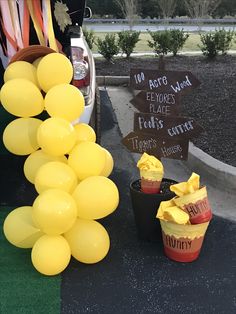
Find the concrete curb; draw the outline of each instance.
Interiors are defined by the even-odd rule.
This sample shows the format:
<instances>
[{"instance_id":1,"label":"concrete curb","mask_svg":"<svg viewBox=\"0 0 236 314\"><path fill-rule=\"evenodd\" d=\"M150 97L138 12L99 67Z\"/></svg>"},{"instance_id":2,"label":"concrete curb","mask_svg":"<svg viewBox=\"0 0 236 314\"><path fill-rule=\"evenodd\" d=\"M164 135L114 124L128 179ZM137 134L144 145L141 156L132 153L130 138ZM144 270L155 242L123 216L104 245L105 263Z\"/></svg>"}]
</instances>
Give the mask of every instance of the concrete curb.
<instances>
[{"instance_id":1,"label":"concrete curb","mask_svg":"<svg viewBox=\"0 0 236 314\"><path fill-rule=\"evenodd\" d=\"M129 76L97 76L96 78L96 82L98 86L128 86L129 84L129 80L130 80Z\"/></svg>"},{"instance_id":2,"label":"concrete curb","mask_svg":"<svg viewBox=\"0 0 236 314\"><path fill-rule=\"evenodd\" d=\"M207 176L210 181L216 186L216 181L218 186L222 186L222 189L236 190L236 167L231 166L216 159L211 156L200 149L190 142L189 146L189 150L188 159L186 163L189 168L198 173L202 176Z\"/></svg>"},{"instance_id":3,"label":"concrete curb","mask_svg":"<svg viewBox=\"0 0 236 314\"><path fill-rule=\"evenodd\" d=\"M212 183L214 185L222 186L222 189L232 190L236 190L236 167L231 166L216 159L206 153L200 149L190 142L189 149L188 160L184 162L187 167L193 171L197 172L203 177L207 177ZM98 86L129 86L129 76L97 76L97 82Z\"/></svg>"}]
</instances>

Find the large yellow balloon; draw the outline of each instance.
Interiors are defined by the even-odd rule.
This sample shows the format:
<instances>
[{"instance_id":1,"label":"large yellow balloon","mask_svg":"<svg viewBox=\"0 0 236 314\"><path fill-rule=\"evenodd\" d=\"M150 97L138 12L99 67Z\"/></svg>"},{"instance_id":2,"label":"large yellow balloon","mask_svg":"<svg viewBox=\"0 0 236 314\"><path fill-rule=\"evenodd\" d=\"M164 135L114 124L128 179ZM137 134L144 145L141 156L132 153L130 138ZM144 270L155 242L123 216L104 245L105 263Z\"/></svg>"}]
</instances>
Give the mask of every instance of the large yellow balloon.
<instances>
[{"instance_id":1,"label":"large yellow balloon","mask_svg":"<svg viewBox=\"0 0 236 314\"><path fill-rule=\"evenodd\" d=\"M78 180L76 175L72 168L70 167L66 164L62 162L56 161L51 161L41 166L38 171L35 178L35 187L38 193L41 193L46 190L52 188L60 189L69 193L72 193L77 185L78 184Z\"/></svg>"},{"instance_id":2,"label":"large yellow balloon","mask_svg":"<svg viewBox=\"0 0 236 314\"><path fill-rule=\"evenodd\" d=\"M100 172L100 176L103 176L108 177L111 173L113 169L114 163L113 158L109 151L104 148L103 149L105 150L106 156L106 160L105 165L101 173Z\"/></svg>"},{"instance_id":3,"label":"large yellow balloon","mask_svg":"<svg viewBox=\"0 0 236 314\"><path fill-rule=\"evenodd\" d=\"M8 81L2 86L1 91L1 101L4 108L10 113L18 117L28 117L35 116L39 114L43 111L44 107L44 102L43 97L38 87L28 80L20 78L15 78L17 79L12 79Z\"/></svg>"},{"instance_id":4,"label":"large yellow balloon","mask_svg":"<svg viewBox=\"0 0 236 314\"><path fill-rule=\"evenodd\" d=\"M94 176L99 175L104 167L106 158L104 150L97 144L92 142L81 142L75 146L69 154L68 160L68 164L76 173L80 181L90 176Z\"/></svg>"},{"instance_id":5,"label":"large yellow balloon","mask_svg":"<svg viewBox=\"0 0 236 314\"><path fill-rule=\"evenodd\" d=\"M77 143L83 142L86 141L92 142L96 142L96 134L93 128L87 124L85 123L81 123L74 125L75 131L76 129L77 137Z\"/></svg>"},{"instance_id":6,"label":"large yellow balloon","mask_svg":"<svg viewBox=\"0 0 236 314\"><path fill-rule=\"evenodd\" d=\"M37 76L36 69L31 63L24 61L17 61L8 65L4 73L4 82L6 82L12 79L18 78L22 78L30 81L37 86L38 86Z\"/></svg>"},{"instance_id":7,"label":"large yellow balloon","mask_svg":"<svg viewBox=\"0 0 236 314\"><path fill-rule=\"evenodd\" d=\"M40 119L32 118L18 118L9 123L5 129L3 133L3 141L6 148L12 153L18 155L26 155L30 154L38 149L39 145L37 139L37 132L42 122Z\"/></svg>"},{"instance_id":8,"label":"large yellow balloon","mask_svg":"<svg viewBox=\"0 0 236 314\"><path fill-rule=\"evenodd\" d=\"M42 58L42 59L39 63L37 69L37 76L39 84L44 91L48 93L49 89L56 85L65 83L68 84L71 82L73 75L73 68L71 63L69 59L64 55L60 53L50 53Z\"/></svg>"},{"instance_id":9,"label":"large yellow balloon","mask_svg":"<svg viewBox=\"0 0 236 314\"><path fill-rule=\"evenodd\" d=\"M39 168L46 163L52 161L59 161L65 163L67 163L67 158L64 156L55 157L47 154L45 153L40 149L30 154L25 161L23 170L24 170L25 177L26 177L28 181L34 184L36 174Z\"/></svg>"},{"instance_id":10,"label":"large yellow balloon","mask_svg":"<svg viewBox=\"0 0 236 314\"><path fill-rule=\"evenodd\" d=\"M78 217L85 219L99 219L105 217L113 212L117 208L119 201L119 193L117 188L115 184L109 179L105 177L101 176L94 176L86 179L79 183L74 192L73 196L76 201L78 210Z\"/></svg>"},{"instance_id":11,"label":"large yellow balloon","mask_svg":"<svg viewBox=\"0 0 236 314\"><path fill-rule=\"evenodd\" d=\"M35 200L33 204L33 208L32 217L35 222L40 228L43 232L49 235L58 235L63 233L67 231L71 228L75 221L77 216L77 208L76 203L72 196L68 193L64 191L57 189L48 189L41 193Z\"/></svg>"},{"instance_id":12,"label":"large yellow balloon","mask_svg":"<svg viewBox=\"0 0 236 314\"><path fill-rule=\"evenodd\" d=\"M80 117L80 116L84 110L84 97L80 90L74 86L69 84L61 84L53 87L48 91L45 97L45 108L49 115L53 117L60 117L65 119L71 122L72 121Z\"/></svg>"},{"instance_id":13,"label":"large yellow balloon","mask_svg":"<svg viewBox=\"0 0 236 314\"><path fill-rule=\"evenodd\" d=\"M5 236L9 242L17 247L22 248L32 248L34 244L44 233L34 225L32 218L32 206L23 206L15 209L9 213L4 222L3 229Z\"/></svg>"},{"instance_id":14,"label":"large yellow balloon","mask_svg":"<svg viewBox=\"0 0 236 314\"><path fill-rule=\"evenodd\" d=\"M87 220L77 219L76 222L70 230L66 233L64 235L70 246L72 255L74 258L83 263L91 264L96 263L102 260L107 254L109 250L110 245L110 241L109 236L105 228L99 223L95 221L91 220Z\"/></svg>"},{"instance_id":15,"label":"large yellow balloon","mask_svg":"<svg viewBox=\"0 0 236 314\"><path fill-rule=\"evenodd\" d=\"M31 258L33 265L37 271L45 275L51 276L56 275L62 272L68 265L70 261L71 255L70 247L68 243L63 236L51 236L45 235L38 239L38 240L33 247L31 254Z\"/></svg>"},{"instance_id":16,"label":"large yellow balloon","mask_svg":"<svg viewBox=\"0 0 236 314\"><path fill-rule=\"evenodd\" d=\"M44 152L50 155L55 156L61 156L66 154L70 152L76 142L76 133L71 123L64 119L60 118L54 118L49 118L44 121L39 128L38 131L37 137L39 145Z\"/></svg>"}]
</instances>

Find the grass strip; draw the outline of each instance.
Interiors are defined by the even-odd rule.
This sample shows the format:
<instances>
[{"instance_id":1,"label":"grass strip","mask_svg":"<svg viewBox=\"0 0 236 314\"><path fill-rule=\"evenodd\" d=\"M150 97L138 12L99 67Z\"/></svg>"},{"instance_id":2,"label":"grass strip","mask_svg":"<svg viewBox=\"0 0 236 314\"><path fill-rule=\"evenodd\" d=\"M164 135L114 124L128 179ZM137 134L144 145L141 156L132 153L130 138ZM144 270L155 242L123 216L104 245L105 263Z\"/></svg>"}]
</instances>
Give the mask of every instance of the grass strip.
<instances>
[{"instance_id":1,"label":"grass strip","mask_svg":"<svg viewBox=\"0 0 236 314\"><path fill-rule=\"evenodd\" d=\"M193 51L197 51L201 52L199 45L201 45L200 35L197 33L189 33L189 38L187 39L183 48L181 51L184 52L189 51L189 52ZM137 44L135 48L134 52L153 52L151 48L148 45L148 40L151 40L151 36L147 33L145 32L141 32L140 36L140 40ZM95 32L95 35L96 39L99 38L104 39L107 33L99 32ZM236 50L236 41L232 41L232 47L229 49ZM95 44L92 50L95 53L97 53L97 48L96 44ZM112 34L112 32L110 33L108 34ZM114 34L118 34L116 33L114 32Z\"/></svg>"}]
</instances>

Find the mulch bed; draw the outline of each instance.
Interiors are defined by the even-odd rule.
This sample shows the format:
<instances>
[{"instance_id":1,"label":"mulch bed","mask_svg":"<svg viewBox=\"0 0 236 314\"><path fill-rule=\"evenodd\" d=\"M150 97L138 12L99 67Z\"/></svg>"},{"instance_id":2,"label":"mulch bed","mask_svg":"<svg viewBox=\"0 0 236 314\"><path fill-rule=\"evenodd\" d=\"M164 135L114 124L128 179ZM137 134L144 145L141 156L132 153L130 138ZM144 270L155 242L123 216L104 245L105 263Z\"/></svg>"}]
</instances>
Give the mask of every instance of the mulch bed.
<instances>
[{"instance_id":1,"label":"mulch bed","mask_svg":"<svg viewBox=\"0 0 236 314\"><path fill-rule=\"evenodd\" d=\"M166 70L186 70L191 72L200 80L201 85L191 93L182 97L181 106L182 104L182 115L189 116L195 119L205 130L199 137L192 140L195 145L215 158L232 166L236 166L236 75L236 56L226 55L228 56L218 56L215 60L211 61L203 56L186 56L166 57L165 66ZM124 58L116 58L113 64L101 59L96 59L96 75L113 75L128 76L130 68L135 67L149 68L150 69L158 68L158 58L152 57L133 57L128 60Z\"/></svg>"}]
</instances>

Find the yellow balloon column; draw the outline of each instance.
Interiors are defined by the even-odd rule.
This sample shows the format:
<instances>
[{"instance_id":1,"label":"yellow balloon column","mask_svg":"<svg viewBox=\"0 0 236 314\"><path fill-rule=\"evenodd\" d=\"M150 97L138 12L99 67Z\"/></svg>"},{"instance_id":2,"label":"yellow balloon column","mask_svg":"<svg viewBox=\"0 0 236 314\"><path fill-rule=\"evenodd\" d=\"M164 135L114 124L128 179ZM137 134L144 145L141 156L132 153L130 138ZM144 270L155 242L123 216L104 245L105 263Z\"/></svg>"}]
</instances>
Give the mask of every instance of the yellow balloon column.
<instances>
[{"instance_id":1,"label":"yellow balloon column","mask_svg":"<svg viewBox=\"0 0 236 314\"><path fill-rule=\"evenodd\" d=\"M71 63L64 55L57 53L52 53L38 59L32 64L22 61L17 61L9 65L4 74L4 84L0 93L2 105L6 110L17 118L7 125L3 133L3 141L6 148L12 153L18 155L28 155L25 161L23 169L26 179L34 185L38 195L31 206L24 206L16 208L6 217L3 228L6 239L12 244L20 248L32 248L31 256L32 264L38 272L50 276L59 274L67 267L72 256L81 263L91 264L99 262L107 255L110 247L110 238L105 228L95 219L100 219L109 215L119 206L119 192L114 182L108 178L113 169L114 163L111 153L96 143L96 135L92 127L83 123L73 125L73 121L77 121L85 107L84 98L80 90L70 84L73 74L73 69ZM50 117L43 121L35 117L45 109Z\"/></svg>"}]
</instances>

